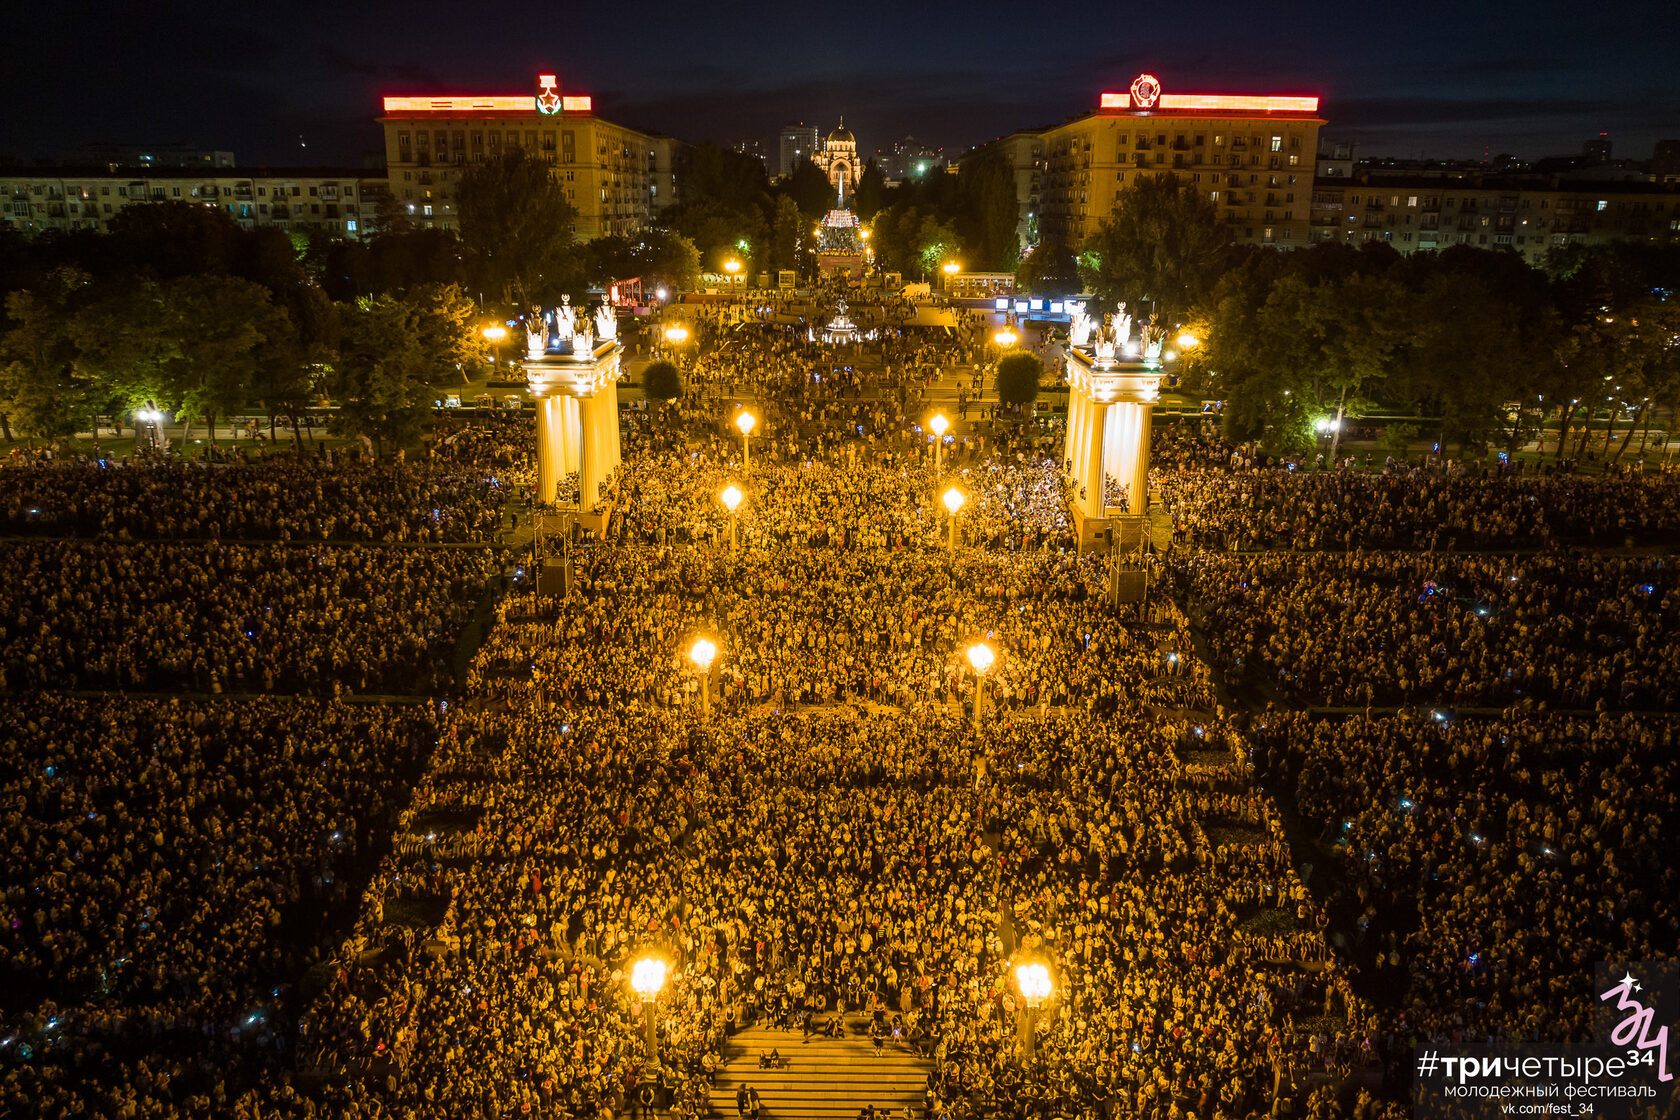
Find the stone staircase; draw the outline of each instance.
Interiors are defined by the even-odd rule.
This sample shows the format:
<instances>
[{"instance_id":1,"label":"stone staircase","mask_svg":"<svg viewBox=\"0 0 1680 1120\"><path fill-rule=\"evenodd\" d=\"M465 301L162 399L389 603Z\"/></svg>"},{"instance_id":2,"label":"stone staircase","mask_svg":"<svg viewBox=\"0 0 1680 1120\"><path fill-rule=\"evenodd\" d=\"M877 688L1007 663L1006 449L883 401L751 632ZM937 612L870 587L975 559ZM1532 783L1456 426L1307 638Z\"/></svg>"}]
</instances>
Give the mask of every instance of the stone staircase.
<instances>
[{"instance_id":1,"label":"stone staircase","mask_svg":"<svg viewBox=\"0 0 1680 1120\"><path fill-rule=\"evenodd\" d=\"M919 1058L909 1046L888 1039L882 1056L876 1057L867 1034L867 1016L848 1016L846 1037L838 1040L815 1035L802 1045L800 1033L757 1026L734 1035L723 1051L724 1065L720 1067L711 1095L712 1116L732 1119L737 1116L736 1092L745 1085L758 1090L763 1120L852 1120L867 1106L890 1109L894 1120L901 1120L907 1104L918 1117L922 1110L923 1090L933 1062ZM775 1049L787 1062L785 1069L759 1069L760 1055Z\"/></svg>"}]
</instances>

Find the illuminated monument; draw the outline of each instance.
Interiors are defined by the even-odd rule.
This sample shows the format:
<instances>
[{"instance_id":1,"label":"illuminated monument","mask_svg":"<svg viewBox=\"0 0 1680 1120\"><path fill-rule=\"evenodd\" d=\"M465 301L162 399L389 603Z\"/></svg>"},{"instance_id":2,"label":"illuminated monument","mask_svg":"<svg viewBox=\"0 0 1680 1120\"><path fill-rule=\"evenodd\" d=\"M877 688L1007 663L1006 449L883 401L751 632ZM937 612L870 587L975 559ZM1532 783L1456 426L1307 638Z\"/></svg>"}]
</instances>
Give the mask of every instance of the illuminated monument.
<instances>
[{"instance_id":1,"label":"illuminated monument","mask_svg":"<svg viewBox=\"0 0 1680 1120\"><path fill-rule=\"evenodd\" d=\"M1081 551L1099 547L1117 516L1142 517L1147 511L1152 407L1159 396L1163 335L1153 323L1145 323L1134 336L1133 319L1122 302L1108 325L1086 314L1084 307L1075 305L1064 370L1069 389L1069 408L1064 457L1074 485L1074 515ZM1125 505L1108 505L1106 480L1115 480Z\"/></svg>"},{"instance_id":2,"label":"illuminated monument","mask_svg":"<svg viewBox=\"0 0 1680 1120\"><path fill-rule=\"evenodd\" d=\"M527 351L524 364L529 390L537 411L538 501L547 506L555 503L561 478L578 473L581 511L588 512L602 499L605 483L621 461L617 384L621 376L621 346L616 335L616 315L605 303L593 317L577 315L568 298L559 308L534 309L526 324Z\"/></svg>"}]
</instances>

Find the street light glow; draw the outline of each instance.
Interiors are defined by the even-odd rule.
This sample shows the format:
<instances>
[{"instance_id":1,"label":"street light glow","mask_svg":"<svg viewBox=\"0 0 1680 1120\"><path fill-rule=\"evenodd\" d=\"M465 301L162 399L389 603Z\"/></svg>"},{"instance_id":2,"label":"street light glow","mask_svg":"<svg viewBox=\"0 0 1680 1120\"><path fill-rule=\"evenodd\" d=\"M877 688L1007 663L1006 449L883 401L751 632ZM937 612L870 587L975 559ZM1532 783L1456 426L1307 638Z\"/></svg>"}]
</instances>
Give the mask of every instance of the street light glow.
<instances>
[{"instance_id":1,"label":"street light glow","mask_svg":"<svg viewBox=\"0 0 1680 1120\"><path fill-rule=\"evenodd\" d=\"M1017 983L1028 1006L1035 1008L1051 995L1052 985L1048 967L1039 963L1023 963L1017 965L1015 971Z\"/></svg>"},{"instance_id":2,"label":"street light glow","mask_svg":"<svg viewBox=\"0 0 1680 1120\"><path fill-rule=\"evenodd\" d=\"M749 412L743 411L737 419L737 426L744 435L750 435L756 423L756 418Z\"/></svg>"},{"instance_id":3,"label":"street light glow","mask_svg":"<svg viewBox=\"0 0 1680 1120\"><path fill-rule=\"evenodd\" d=\"M943 501L950 514L955 516L965 503L966 499L964 494L953 486L943 494Z\"/></svg>"},{"instance_id":4,"label":"street light glow","mask_svg":"<svg viewBox=\"0 0 1680 1120\"><path fill-rule=\"evenodd\" d=\"M967 657L971 665L977 674L985 674L995 661L995 653L988 644L982 642L969 647L966 652Z\"/></svg>"},{"instance_id":5,"label":"street light glow","mask_svg":"<svg viewBox=\"0 0 1680 1120\"><path fill-rule=\"evenodd\" d=\"M1192 334L1186 332L1180 334L1177 339L1177 343L1181 349L1191 349L1195 347L1199 344L1199 340Z\"/></svg>"},{"instance_id":6,"label":"street light glow","mask_svg":"<svg viewBox=\"0 0 1680 1120\"><path fill-rule=\"evenodd\" d=\"M506 335L506 329L499 325L492 325L483 329L482 334L484 338L492 342L500 342Z\"/></svg>"},{"instance_id":7,"label":"street light glow","mask_svg":"<svg viewBox=\"0 0 1680 1120\"><path fill-rule=\"evenodd\" d=\"M688 336L688 332L686 328L679 323L667 328L664 334L667 341L674 343L680 343L686 340Z\"/></svg>"},{"instance_id":8,"label":"street light glow","mask_svg":"<svg viewBox=\"0 0 1680 1120\"><path fill-rule=\"evenodd\" d=\"M937 437L942 438L948 429L949 423L946 417L941 413L933 416L929 423L929 427Z\"/></svg>"},{"instance_id":9,"label":"street light glow","mask_svg":"<svg viewBox=\"0 0 1680 1120\"><path fill-rule=\"evenodd\" d=\"M634 961L631 978L631 987L646 1000L654 1000L664 985L668 966L662 959L649 956Z\"/></svg>"},{"instance_id":10,"label":"street light glow","mask_svg":"<svg viewBox=\"0 0 1680 1120\"><path fill-rule=\"evenodd\" d=\"M740 270L742 266L740 261L733 258L725 262L724 266L726 270L732 275Z\"/></svg>"},{"instance_id":11,"label":"street light glow","mask_svg":"<svg viewBox=\"0 0 1680 1120\"><path fill-rule=\"evenodd\" d=\"M943 270L946 275L953 275L960 271L960 264L954 262L948 262L943 265Z\"/></svg>"},{"instance_id":12,"label":"street light glow","mask_svg":"<svg viewBox=\"0 0 1680 1120\"><path fill-rule=\"evenodd\" d=\"M717 647L711 640L702 637L696 640L690 652L691 659L703 670L709 669L716 655ZM659 963L661 981L662 983L664 964ZM640 968L640 961L636 967Z\"/></svg>"},{"instance_id":13,"label":"street light glow","mask_svg":"<svg viewBox=\"0 0 1680 1120\"><path fill-rule=\"evenodd\" d=\"M742 499L742 492L733 484L723 490L720 495L720 500L729 512L733 513Z\"/></svg>"},{"instance_id":14,"label":"street light glow","mask_svg":"<svg viewBox=\"0 0 1680 1120\"><path fill-rule=\"evenodd\" d=\"M998 345L1006 348L1014 345L1018 337L1015 331L1006 325L994 335L994 340Z\"/></svg>"}]
</instances>

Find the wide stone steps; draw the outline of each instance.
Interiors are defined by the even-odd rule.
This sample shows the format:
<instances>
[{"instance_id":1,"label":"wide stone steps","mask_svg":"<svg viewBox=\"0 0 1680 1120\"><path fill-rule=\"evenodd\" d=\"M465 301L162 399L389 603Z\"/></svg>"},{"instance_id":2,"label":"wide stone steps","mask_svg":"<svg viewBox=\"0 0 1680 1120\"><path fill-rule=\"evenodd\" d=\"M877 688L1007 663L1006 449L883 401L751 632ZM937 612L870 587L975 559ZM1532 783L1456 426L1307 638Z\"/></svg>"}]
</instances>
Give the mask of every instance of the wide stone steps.
<instances>
[{"instance_id":1,"label":"wide stone steps","mask_svg":"<svg viewBox=\"0 0 1680 1120\"><path fill-rule=\"evenodd\" d=\"M867 1034L867 1016L847 1016L847 1037L838 1040L817 1036L802 1044L800 1032L757 1027L737 1033L729 1042L711 1096L714 1117L737 1117L737 1091L746 1085L758 1090L763 1120L853 1120L866 1106L891 1109L893 1120L903 1117L906 1105L919 1116L931 1061L919 1058L907 1045L888 1039L882 1056L876 1057ZM788 1062L784 1069L759 1069L760 1058L774 1049Z\"/></svg>"}]
</instances>

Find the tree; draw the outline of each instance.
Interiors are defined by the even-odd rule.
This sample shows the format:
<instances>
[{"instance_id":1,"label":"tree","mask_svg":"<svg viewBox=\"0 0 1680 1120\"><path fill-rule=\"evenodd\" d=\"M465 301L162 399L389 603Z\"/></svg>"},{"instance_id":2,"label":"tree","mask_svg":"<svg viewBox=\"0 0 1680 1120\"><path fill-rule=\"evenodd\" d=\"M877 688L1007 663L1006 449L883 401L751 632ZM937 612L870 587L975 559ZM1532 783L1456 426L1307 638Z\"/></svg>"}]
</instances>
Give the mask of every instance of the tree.
<instances>
[{"instance_id":1,"label":"tree","mask_svg":"<svg viewBox=\"0 0 1680 1120\"><path fill-rule=\"evenodd\" d=\"M1039 357L1030 351L1017 350L1005 355L997 364L996 381L999 400L1007 404L1024 407L1035 401L1040 391L1040 382L1044 367Z\"/></svg>"},{"instance_id":2,"label":"tree","mask_svg":"<svg viewBox=\"0 0 1680 1120\"><path fill-rule=\"evenodd\" d=\"M801 234L805 224L794 201L786 195L781 195L776 200L774 217L770 242L771 247L769 268L773 270L797 270L799 262L799 247L802 242Z\"/></svg>"},{"instance_id":3,"label":"tree","mask_svg":"<svg viewBox=\"0 0 1680 1120\"><path fill-rule=\"evenodd\" d=\"M164 329L172 344L163 366L165 393L185 423L204 418L215 446L215 419L245 408L257 381L261 352L271 336L281 336L283 315L260 286L234 278L188 277L170 283L163 289Z\"/></svg>"},{"instance_id":4,"label":"tree","mask_svg":"<svg viewBox=\"0 0 1680 1120\"><path fill-rule=\"evenodd\" d=\"M419 307L386 295L359 301L343 315L343 334L338 358L332 367L330 385L340 406L330 426L335 433L361 437L373 442L376 455L382 455L387 440L402 446L416 442L429 426L432 413L427 356L420 342Z\"/></svg>"},{"instance_id":5,"label":"tree","mask_svg":"<svg viewBox=\"0 0 1680 1120\"><path fill-rule=\"evenodd\" d=\"M1023 257L1015 270L1017 288L1026 294L1060 296L1073 294L1080 289L1080 280L1076 263L1072 254L1061 242L1047 241L1036 246Z\"/></svg>"},{"instance_id":6,"label":"tree","mask_svg":"<svg viewBox=\"0 0 1680 1120\"><path fill-rule=\"evenodd\" d=\"M195 202L160 201L122 207L108 222L110 242L108 248L120 270L146 274L159 279L209 273L226 274L233 270L242 232L227 212Z\"/></svg>"},{"instance_id":7,"label":"tree","mask_svg":"<svg viewBox=\"0 0 1680 1120\"><path fill-rule=\"evenodd\" d=\"M815 222L837 203L836 189L812 160L800 160L784 186L785 193L794 200L800 213L809 222Z\"/></svg>"},{"instance_id":8,"label":"tree","mask_svg":"<svg viewBox=\"0 0 1680 1120\"><path fill-rule=\"evenodd\" d=\"M661 359L653 362L644 368L643 375L644 394L649 400L668 401L674 400L681 396L683 389L681 377L677 367L669 361Z\"/></svg>"},{"instance_id":9,"label":"tree","mask_svg":"<svg viewBox=\"0 0 1680 1120\"><path fill-rule=\"evenodd\" d=\"M551 166L534 153L515 148L496 158L470 164L462 174L457 191L458 222L462 244L490 285L498 291L509 290L519 306L529 305L557 290L582 263L572 259L571 249L576 210L566 199L563 187L553 179Z\"/></svg>"},{"instance_id":10,"label":"tree","mask_svg":"<svg viewBox=\"0 0 1680 1120\"><path fill-rule=\"evenodd\" d=\"M409 296L408 300L417 310L418 342L424 356L429 380L434 384L470 380L470 372L484 364L484 342L477 326L480 318L476 305L457 285L426 285Z\"/></svg>"},{"instance_id":11,"label":"tree","mask_svg":"<svg viewBox=\"0 0 1680 1120\"><path fill-rule=\"evenodd\" d=\"M50 272L36 291L14 291L7 296L5 306L10 327L0 338L0 432L9 443L15 440L13 425L26 435L49 439L75 434L91 419L93 391L78 363L72 328L75 304L87 283L87 275L71 268Z\"/></svg>"},{"instance_id":12,"label":"tree","mask_svg":"<svg viewBox=\"0 0 1680 1120\"><path fill-rule=\"evenodd\" d=\"M1122 189L1111 213L1084 245L1091 262L1080 270L1099 307L1106 311L1123 299L1140 315L1144 304L1152 303L1165 324L1175 324L1209 295L1225 261L1229 237L1211 201L1171 175L1138 175Z\"/></svg>"},{"instance_id":13,"label":"tree","mask_svg":"<svg viewBox=\"0 0 1680 1120\"><path fill-rule=\"evenodd\" d=\"M987 271L1013 271L1021 259L1018 233L1019 209L1015 186L1015 172L1007 158L997 148L988 148L961 163L957 181L957 193L960 209L955 223L964 240L964 251L976 269Z\"/></svg>"},{"instance_id":14,"label":"tree","mask_svg":"<svg viewBox=\"0 0 1680 1120\"><path fill-rule=\"evenodd\" d=\"M865 164L858 178L853 206L860 219L866 222L872 219L882 207L885 190L885 182L883 174L874 160L870 159Z\"/></svg>"},{"instance_id":15,"label":"tree","mask_svg":"<svg viewBox=\"0 0 1680 1120\"><path fill-rule=\"evenodd\" d=\"M162 286L152 281L128 282L118 282L85 302L80 301L71 322L71 332L78 351L77 368L89 381L97 413L126 413L150 403L170 411L180 405L169 367L176 356L178 341L168 327L169 315Z\"/></svg>"}]
</instances>

